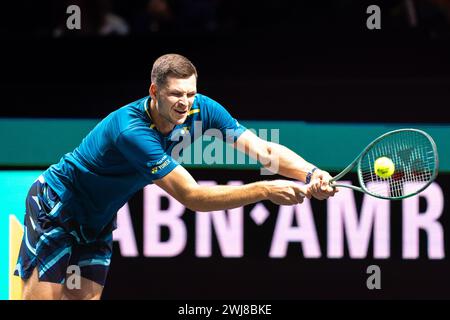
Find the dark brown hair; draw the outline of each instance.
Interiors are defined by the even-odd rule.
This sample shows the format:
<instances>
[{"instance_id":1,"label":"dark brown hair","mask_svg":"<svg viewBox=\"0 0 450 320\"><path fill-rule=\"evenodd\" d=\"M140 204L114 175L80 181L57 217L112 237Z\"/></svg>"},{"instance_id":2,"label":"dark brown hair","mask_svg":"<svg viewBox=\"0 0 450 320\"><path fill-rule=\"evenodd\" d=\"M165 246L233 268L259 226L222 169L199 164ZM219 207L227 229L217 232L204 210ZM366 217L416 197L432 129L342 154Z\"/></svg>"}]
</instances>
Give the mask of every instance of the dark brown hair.
<instances>
[{"instance_id":1,"label":"dark brown hair","mask_svg":"<svg viewBox=\"0 0 450 320\"><path fill-rule=\"evenodd\" d=\"M198 77L196 69L194 65L185 57L181 55L177 54L166 54L156 59L153 65L151 73L151 81L158 86L164 85L168 76L173 76L177 78L181 78L185 79L190 77L194 74L196 78Z\"/></svg>"}]
</instances>

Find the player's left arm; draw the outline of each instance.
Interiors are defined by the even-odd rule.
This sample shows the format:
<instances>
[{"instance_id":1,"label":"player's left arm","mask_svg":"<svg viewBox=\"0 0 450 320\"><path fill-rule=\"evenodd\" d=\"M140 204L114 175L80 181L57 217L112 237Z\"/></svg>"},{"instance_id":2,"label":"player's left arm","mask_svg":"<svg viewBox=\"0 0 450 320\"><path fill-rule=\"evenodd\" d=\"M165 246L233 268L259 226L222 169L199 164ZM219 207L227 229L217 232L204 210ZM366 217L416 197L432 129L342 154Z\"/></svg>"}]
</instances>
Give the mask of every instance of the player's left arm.
<instances>
[{"instance_id":1,"label":"player's left arm","mask_svg":"<svg viewBox=\"0 0 450 320\"><path fill-rule=\"evenodd\" d=\"M306 161L294 152L284 146L261 139L241 125L233 118L225 108L215 101L205 96L200 96L202 103L205 117L203 120L205 129L212 128L219 129L225 138L228 130L234 131L233 146L259 161L264 167L281 175L305 182L308 172L311 172L314 166ZM321 200L333 195L337 191L333 188L329 187L328 183L331 177L327 172L318 169L312 174L309 189L314 197Z\"/></svg>"},{"instance_id":2,"label":"player's left arm","mask_svg":"<svg viewBox=\"0 0 450 320\"><path fill-rule=\"evenodd\" d=\"M267 169L274 173L287 177L306 182L307 175L316 167L288 148L277 143L267 141L260 138L249 130L245 130L234 143L234 147L255 159ZM337 189L331 187L327 184L331 178L330 174L323 170L317 169L311 174L310 187L310 191L315 198L322 200L334 195Z\"/></svg>"}]
</instances>

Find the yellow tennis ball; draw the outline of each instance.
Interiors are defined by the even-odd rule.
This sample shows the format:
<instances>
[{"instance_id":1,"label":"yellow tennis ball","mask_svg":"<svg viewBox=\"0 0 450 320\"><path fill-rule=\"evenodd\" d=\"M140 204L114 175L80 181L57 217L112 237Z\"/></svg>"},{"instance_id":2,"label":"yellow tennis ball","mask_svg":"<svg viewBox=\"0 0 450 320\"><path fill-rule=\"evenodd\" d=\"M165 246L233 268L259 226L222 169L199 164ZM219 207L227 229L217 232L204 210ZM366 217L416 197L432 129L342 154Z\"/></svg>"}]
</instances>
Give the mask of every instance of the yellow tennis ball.
<instances>
[{"instance_id":1,"label":"yellow tennis ball","mask_svg":"<svg viewBox=\"0 0 450 320\"><path fill-rule=\"evenodd\" d=\"M395 166L393 162L390 158L386 157L381 157L377 159L376 160L374 166L376 175L384 179L391 177L395 170Z\"/></svg>"}]
</instances>

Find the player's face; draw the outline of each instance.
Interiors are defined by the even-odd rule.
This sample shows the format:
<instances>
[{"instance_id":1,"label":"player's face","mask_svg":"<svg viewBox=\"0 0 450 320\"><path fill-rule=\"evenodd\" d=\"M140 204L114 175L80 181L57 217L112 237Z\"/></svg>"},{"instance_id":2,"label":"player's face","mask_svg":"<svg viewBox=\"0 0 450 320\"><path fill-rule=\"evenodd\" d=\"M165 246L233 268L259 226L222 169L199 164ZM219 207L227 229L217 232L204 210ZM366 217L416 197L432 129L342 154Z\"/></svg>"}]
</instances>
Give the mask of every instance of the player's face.
<instances>
[{"instance_id":1,"label":"player's face","mask_svg":"<svg viewBox=\"0 0 450 320\"><path fill-rule=\"evenodd\" d=\"M164 119L174 125L176 125L184 123L193 104L196 92L196 78L193 74L190 78L183 79L172 77L168 77L164 86L158 90L157 96L158 107L158 111Z\"/></svg>"}]
</instances>

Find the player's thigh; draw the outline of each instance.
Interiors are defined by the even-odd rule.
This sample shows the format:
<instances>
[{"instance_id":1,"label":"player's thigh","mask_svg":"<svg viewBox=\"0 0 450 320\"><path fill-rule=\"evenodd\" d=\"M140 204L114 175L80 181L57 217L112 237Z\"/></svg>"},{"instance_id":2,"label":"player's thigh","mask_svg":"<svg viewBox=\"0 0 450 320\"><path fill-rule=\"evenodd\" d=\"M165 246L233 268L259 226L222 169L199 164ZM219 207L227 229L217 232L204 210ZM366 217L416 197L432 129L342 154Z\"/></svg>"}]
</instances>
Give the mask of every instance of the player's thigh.
<instances>
[{"instance_id":1,"label":"player's thigh","mask_svg":"<svg viewBox=\"0 0 450 320\"><path fill-rule=\"evenodd\" d=\"M78 244L73 247L73 252L69 263L73 268L74 273L68 273L66 277L66 285L64 293L64 297L68 299L100 299L109 269L112 253L112 232L107 225L105 234L100 235L98 239L88 244Z\"/></svg>"},{"instance_id":2,"label":"player's thigh","mask_svg":"<svg viewBox=\"0 0 450 320\"><path fill-rule=\"evenodd\" d=\"M68 285L64 286L62 297L63 300L100 300L103 290L103 286L91 280L87 279L83 277L80 277L80 281L79 286L72 287Z\"/></svg>"},{"instance_id":3,"label":"player's thigh","mask_svg":"<svg viewBox=\"0 0 450 320\"><path fill-rule=\"evenodd\" d=\"M39 281L37 268L35 268L29 278L23 281L23 291L22 298L25 300L58 300L62 298L63 291L64 285L56 283L49 282L43 281Z\"/></svg>"}]
</instances>

